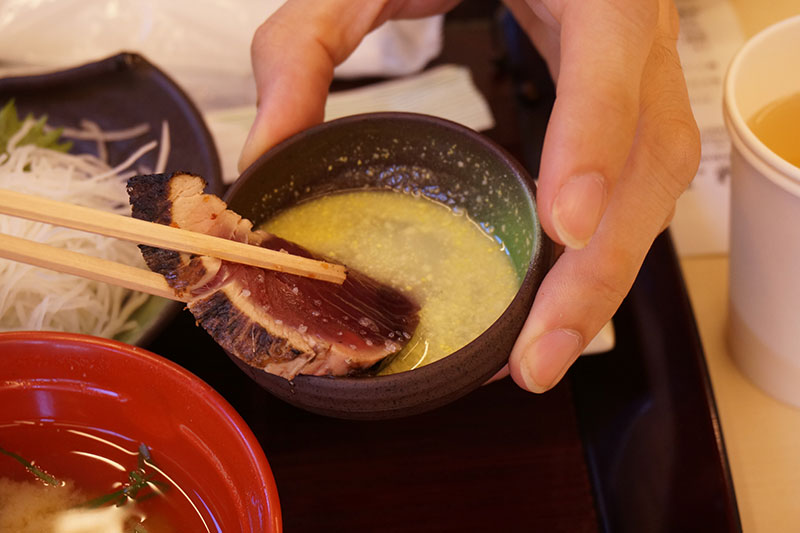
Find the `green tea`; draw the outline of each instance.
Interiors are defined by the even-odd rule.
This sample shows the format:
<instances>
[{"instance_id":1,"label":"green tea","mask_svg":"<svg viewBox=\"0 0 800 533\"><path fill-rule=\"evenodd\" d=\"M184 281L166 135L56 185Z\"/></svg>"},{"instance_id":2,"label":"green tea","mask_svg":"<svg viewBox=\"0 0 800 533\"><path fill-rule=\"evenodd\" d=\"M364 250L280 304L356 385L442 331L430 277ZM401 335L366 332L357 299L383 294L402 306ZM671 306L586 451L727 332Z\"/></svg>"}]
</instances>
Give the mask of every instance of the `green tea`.
<instances>
[{"instance_id":1,"label":"green tea","mask_svg":"<svg viewBox=\"0 0 800 533\"><path fill-rule=\"evenodd\" d=\"M772 102L760 110L748 120L748 125L757 137L771 150L780 157L800 169L800 91L791 95Z\"/></svg>"}]
</instances>

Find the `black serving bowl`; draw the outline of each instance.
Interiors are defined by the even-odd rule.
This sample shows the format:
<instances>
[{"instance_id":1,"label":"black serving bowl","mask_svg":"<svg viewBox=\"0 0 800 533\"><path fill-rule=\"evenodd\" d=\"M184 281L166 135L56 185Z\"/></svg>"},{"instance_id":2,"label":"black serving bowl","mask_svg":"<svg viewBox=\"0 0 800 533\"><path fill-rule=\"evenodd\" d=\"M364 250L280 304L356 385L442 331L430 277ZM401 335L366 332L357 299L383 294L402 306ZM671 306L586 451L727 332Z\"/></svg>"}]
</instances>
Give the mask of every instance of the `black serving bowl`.
<instances>
[{"instance_id":1,"label":"black serving bowl","mask_svg":"<svg viewBox=\"0 0 800 533\"><path fill-rule=\"evenodd\" d=\"M535 184L520 164L486 137L455 123L429 116L403 113L375 113L348 117L315 126L277 145L252 164L230 188L225 198L231 208L258 225L285 208L307 198L345 189L384 188L416 192L461 209L504 242L522 282L515 297L499 319L471 343L443 359L409 371L383 376L346 377L298 376L290 381L251 366L233 355L232 359L262 387L287 402L318 414L354 419L382 419L414 414L442 406L474 390L502 368L521 329L540 283L555 258L554 246L542 230L535 209Z\"/></svg>"},{"instance_id":2,"label":"black serving bowl","mask_svg":"<svg viewBox=\"0 0 800 533\"><path fill-rule=\"evenodd\" d=\"M207 192L217 194L223 190L222 173L213 140L200 112L182 89L160 69L138 54L122 53L104 59L67 69L35 75L0 79L0 107L13 100L21 118L30 113L36 117L46 116L50 126L77 128L82 120L91 120L104 130L122 130L145 122L150 130L137 138L108 143L108 164L119 165L133 152L148 141L159 139L163 122L168 122L171 140L166 167L199 174L208 182ZM147 347L181 311L182 304L152 295L131 317L137 326L118 335L116 339L127 343ZM74 140L72 153L96 153L95 140ZM157 150L144 155L137 163L155 169L158 155Z\"/></svg>"}]
</instances>

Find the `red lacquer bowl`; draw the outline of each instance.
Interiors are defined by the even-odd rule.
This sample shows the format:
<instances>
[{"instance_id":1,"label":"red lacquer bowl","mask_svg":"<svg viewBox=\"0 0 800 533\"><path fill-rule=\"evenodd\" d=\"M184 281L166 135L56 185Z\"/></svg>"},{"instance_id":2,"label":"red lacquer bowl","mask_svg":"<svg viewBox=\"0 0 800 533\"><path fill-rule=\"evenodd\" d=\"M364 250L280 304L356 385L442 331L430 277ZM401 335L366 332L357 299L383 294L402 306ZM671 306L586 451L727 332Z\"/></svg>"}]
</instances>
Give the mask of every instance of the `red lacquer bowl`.
<instances>
[{"instance_id":1,"label":"red lacquer bowl","mask_svg":"<svg viewBox=\"0 0 800 533\"><path fill-rule=\"evenodd\" d=\"M131 450L136 450L140 441L150 449L155 464L180 487L174 493L187 499L187 506L207 531L279 533L282 529L278 495L271 469L256 438L236 411L212 388L178 365L140 348L110 340L75 334L48 332L0 332L0 447L30 458L57 477L67 477L91 487L110 462L130 461ZM0 456L0 477L18 478L30 475L5 456ZM111 461L91 460L93 455L116 454L117 448L123 451ZM204 528L182 523L177 530Z\"/></svg>"}]
</instances>

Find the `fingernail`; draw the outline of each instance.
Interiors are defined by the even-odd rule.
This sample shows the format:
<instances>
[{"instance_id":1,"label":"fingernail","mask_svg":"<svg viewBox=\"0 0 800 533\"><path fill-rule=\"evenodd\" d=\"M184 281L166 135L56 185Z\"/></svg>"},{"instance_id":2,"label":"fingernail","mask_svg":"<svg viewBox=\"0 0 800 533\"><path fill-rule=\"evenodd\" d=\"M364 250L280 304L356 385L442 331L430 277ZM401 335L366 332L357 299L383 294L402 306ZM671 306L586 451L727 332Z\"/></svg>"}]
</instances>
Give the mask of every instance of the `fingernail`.
<instances>
[{"instance_id":1,"label":"fingernail","mask_svg":"<svg viewBox=\"0 0 800 533\"><path fill-rule=\"evenodd\" d=\"M557 383L580 354L583 348L582 336L574 330L556 329L543 334L532 341L520 362L521 374L527 388L532 392L543 392L550 389Z\"/></svg>"},{"instance_id":2,"label":"fingernail","mask_svg":"<svg viewBox=\"0 0 800 533\"><path fill-rule=\"evenodd\" d=\"M579 249L586 246L594 233L601 219L606 199L606 193L605 180L601 174L594 172L574 177L562 185L555 199L552 212L555 229L559 237L568 248Z\"/></svg>"}]
</instances>

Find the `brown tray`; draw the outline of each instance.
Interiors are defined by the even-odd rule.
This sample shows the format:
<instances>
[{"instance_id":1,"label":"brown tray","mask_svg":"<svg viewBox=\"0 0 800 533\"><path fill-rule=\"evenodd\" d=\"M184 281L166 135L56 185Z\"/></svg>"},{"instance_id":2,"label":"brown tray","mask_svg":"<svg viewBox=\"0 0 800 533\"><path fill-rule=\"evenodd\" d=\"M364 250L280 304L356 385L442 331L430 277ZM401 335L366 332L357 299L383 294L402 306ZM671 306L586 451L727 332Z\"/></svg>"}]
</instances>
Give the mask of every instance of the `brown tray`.
<instances>
[{"instance_id":1,"label":"brown tray","mask_svg":"<svg viewBox=\"0 0 800 533\"><path fill-rule=\"evenodd\" d=\"M560 385L544 395L525 394L509 380L486 386L445 408L411 418L378 422L343 421L309 414L277 401L249 382L217 347L194 327L191 317L184 314L152 348L188 367L219 389L247 421L260 440L273 469L279 489L286 531L400 531L529 531L608 532L677 531L737 532L741 527L703 354L671 241L666 233L657 239L632 290L615 317L618 343L613 352L581 359ZM450 16L446 26L446 47L439 61L470 65L476 84L488 98L498 126L488 133L537 173L539 148L554 94L545 68L509 17L472 2Z\"/></svg>"},{"instance_id":2,"label":"brown tray","mask_svg":"<svg viewBox=\"0 0 800 533\"><path fill-rule=\"evenodd\" d=\"M192 317L184 311L147 347L183 365L217 389L247 421L263 447L277 480L286 531L398 531L547 531L586 532L692 531L723 532L742 531L702 349L674 252L667 234L657 239L632 290L615 317L618 344L611 353L581 359L558 387L543 395L525 394L509 380L491 384L444 408L411 418L378 422L343 421L310 414L276 400L248 379L204 332L195 327ZM512 21L490 3L467 2L448 18L442 62L458 62L470 66L477 84L489 101L498 125L488 134L536 172L541 141L554 93L542 64ZM126 90L138 91L137 84L163 83L163 75L145 67ZM99 87L115 76L127 77L127 58L96 78ZM180 91L171 92L183 109L193 110ZM83 83L69 98L77 98L94 85ZM218 172L216 154L212 153L204 162ZM56 116L61 95L55 95L51 116ZM31 92L19 104L22 108L33 101ZM15 90L21 86L7 82L0 89ZM207 132L195 140L208 147ZM119 113L141 113L121 105Z\"/></svg>"}]
</instances>

